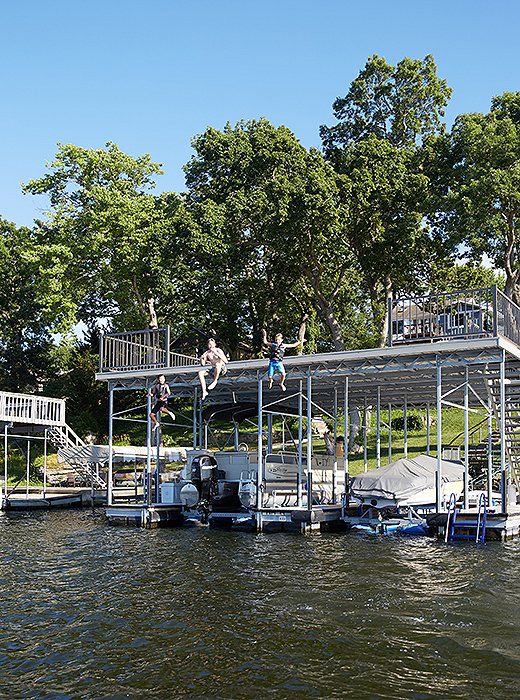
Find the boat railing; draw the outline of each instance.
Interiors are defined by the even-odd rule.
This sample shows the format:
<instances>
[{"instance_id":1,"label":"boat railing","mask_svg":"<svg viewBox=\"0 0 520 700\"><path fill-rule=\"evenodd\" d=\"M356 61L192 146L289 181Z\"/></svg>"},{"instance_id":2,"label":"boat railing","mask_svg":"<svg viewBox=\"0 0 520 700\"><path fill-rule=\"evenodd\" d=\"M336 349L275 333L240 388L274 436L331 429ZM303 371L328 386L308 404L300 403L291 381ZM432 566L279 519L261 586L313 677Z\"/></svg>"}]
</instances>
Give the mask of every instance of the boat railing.
<instances>
[{"instance_id":1,"label":"boat railing","mask_svg":"<svg viewBox=\"0 0 520 700\"><path fill-rule=\"evenodd\" d=\"M120 333L111 333L103 334L100 339L100 372L143 370L151 369L158 370L200 364L196 357L176 352L170 351L170 327Z\"/></svg>"},{"instance_id":2,"label":"boat railing","mask_svg":"<svg viewBox=\"0 0 520 700\"><path fill-rule=\"evenodd\" d=\"M57 426L65 426L65 401L60 399L34 395L5 392L0 392L0 421L7 422L42 425Z\"/></svg>"},{"instance_id":3,"label":"boat railing","mask_svg":"<svg viewBox=\"0 0 520 700\"><path fill-rule=\"evenodd\" d=\"M335 461L333 456L317 455L312 457L312 470L307 469L307 457L302 454L302 466L300 475L298 465L298 455L294 453L281 452L267 454L265 458L265 466L263 483L261 487L263 493L262 506L266 508L275 507L297 507L300 496L307 505L308 494L312 494L312 503L324 505L339 504L340 494L343 490L344 475L339 465Z\"/></svg>"}]
</instances>

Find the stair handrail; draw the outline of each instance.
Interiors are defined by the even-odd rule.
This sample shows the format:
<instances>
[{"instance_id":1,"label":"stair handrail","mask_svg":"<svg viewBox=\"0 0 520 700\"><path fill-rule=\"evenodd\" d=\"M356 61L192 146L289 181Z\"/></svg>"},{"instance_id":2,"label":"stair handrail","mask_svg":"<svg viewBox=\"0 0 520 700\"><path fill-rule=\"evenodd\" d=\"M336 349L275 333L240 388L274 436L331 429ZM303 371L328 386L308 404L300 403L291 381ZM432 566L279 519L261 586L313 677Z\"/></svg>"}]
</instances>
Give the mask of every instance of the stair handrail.
<instances>
[{"instance_id":1,"label":"stair handrail","mask_svg":"<svg viewBox=\"0 0 520 700\"><path fill-rule=\"evenodd\" d=\"M477 523L476 536L475 543L483 543L485 540L485 535L487 516L487 503L486 494L482 492L479 496L477 518Z\"/></svg>"},{"instance_id":2,"label":"stair handrail","mask_svg":"<svg viewBox=\"0 0 520 700\"><path fill-rule=\"evenodd\" d=\"M455 493L451 493L449 498L447 514L445 533L445 543L453 539L455 523L456 519L456 500L457 498ZM452 514L451 525L450 522L450 514ZM451 510L453 505L453 511Z\"/></svg>"},{"instance_id":3,"label":"stair handrail","mask_svg":"<svg viewBox=\"0 0 520 700\"><path fill-rule=\"evenodd\" d=\"M469 429L468 433L468 437L472 437L483 424L487 423L487 416L480 421ZM457 444L458 439L464 437L464 430L451 439L451 441L445 447L451 447L455 445L460 448L464 446L464 443ZM473 444L481 444L479 443L470 443Z\"/></svg>"}]
</instances>

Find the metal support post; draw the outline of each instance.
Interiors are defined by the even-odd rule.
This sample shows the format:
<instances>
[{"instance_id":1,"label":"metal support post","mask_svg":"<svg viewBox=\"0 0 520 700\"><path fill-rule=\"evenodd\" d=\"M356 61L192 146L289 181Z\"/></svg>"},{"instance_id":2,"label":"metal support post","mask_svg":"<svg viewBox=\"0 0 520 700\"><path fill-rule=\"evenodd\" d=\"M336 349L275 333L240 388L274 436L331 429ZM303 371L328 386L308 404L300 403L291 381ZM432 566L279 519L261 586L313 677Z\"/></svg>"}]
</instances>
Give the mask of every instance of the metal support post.
<instances>
[{"instance_id":1,"label":"metal support post","mask_svg":"<svg viewBox=\"0 0 520 700\"><path fill-rule=\"evenodd\" d=\"M498 302L497 285L493 283L492 288L492 294L493 316L493 337L498 337Z\"/></svg>"},{"instance_id":2,"label":"metal support post","mask_svg":"<svg viewBox=\"0 0 520 700\"><path fill-rule=\"evenodd\" d=\"M463 506L465 510L469 507L468 500L469 476L469 370L466 366L465 376L464 397L464 483Z\"/></svg>"},{"instance_id":3,"label":"metal support post","mask_svg":"<svg viewBox=\"0 0 520 700\"><path fill-rule=\"evenodd\" d=\"M392 461L392 405L390 402L388 405L388 463L390 464Z\"/></svg>"},{"instance_id":4,"label":"metal support post","mask_svg":"<svg viewBox=\"0 0 520 700\"><path fill-rule=\"evenodd\" d=\"M26 467L26 498L28 498L29 492L30 467L30 440L27 440L27 444Z\"/></svg>"},{"instance_id":5,"label":"metal support post","mask_svg":"<svg viewBox=\"0 0 520 700\"><path fill-rule=\"evenodd\" d=\"M263 425L263 412L262 407L263 397L262 393L263 389L262 382L262 378L257 378L257 411L258 415L257 432L258 476L257 501L257 509L261 510L263 503L264 466L263 459L263 437L262 433Z\"/></svg>"},{"instance_id":6,"label":"metal support post","mask_svg":"<svg viewBox=\"0 0 520 700\"><path fill-rule=\"evenodd\" d=\"M150 414L152 406L152 399L150 391L148 391L147 396L147 443L146 441L147 449L146 472L146 502L149 507L151 504L151 487L152 483L151 474L151 441L152 435Z\"/></svg>"},{"instance_id":7,"label":"metal support post","mask_svg":"<svg viewBox=\"0 0 520 700\"><path fill-rule=\"evenodd\" d=\"M197 415L198 393L198 389L195 387L194 392L193 406L192 423L193 437L192 446L195 451L197 448L197 432L198 428L197 421Z\"/></svg>"},{"instance_id":8,"label":"metal support post","mask_svg":"<svg viewBox=\"0 0 520 700\"><path fill-rule=\"evenodd\" d=\"M441 382L442 378L440 361L437 356L436 380L437 410L437 467L436 490L436 504L437 512L441 512L442 496L441 492L442 480L442 467L441 463L442 455L442 386Z\"/></svg>"},{"instance_id":9,"label":"metal support post","mask_svg":"<svg viewBox=\"0 0 520 700\"><path fill-rule=\"evenodd\" d=\"M333 472L332 495L332 501L335 505L337 502L337 470L338 466L337 453L337 420L338 398L338 390L336 385L334 391L333 420Z\"/></svg>"},{"instance_id":10,"label":"metal support post","mask_svg":"<svg viewBox=\"0 0 520 700\"><path fill-rule=\"evenodd\" d=\"M161 415L160 410L157 415L158 425L155 431L156 439L156 447L155 470L155 478L154 499L154 503L159 503L159 492L160 470L160 448L162 436L162 426Z\"/></svg>"},{"instance_id":11,"label":"metal support post","mask_svg":"<svg viewBox=\"0 0 520 700\"><path fill-rule=\"evenodd\" d=\"M107 489L107 503L109 506L113 505L113 420L114 398L114 391L112 387L109 388L109 413L108 436L109 459L108 462Z\"/></svg>"},{"instance_id":12,"label":"metal support post","mask_svg":"<svg viewBox=\"0 0 520 700\"><path fill-rule=\"evenodd\" d=\"M491 504L492 500L492 483L493 461L492 428L492 399L491 395L488 399L488 440L487 438L488 448L487 473L487 494L488 504Z\"/></svg>"},{"instance_id":13,"label":"metal support post","mask_svg":"<svg viewBox=\"0 0 520 700\"><path fill-rule=\"evenodd\" d=\"M198 413L198 429L199 427L198 434L198 449L202 449L203 443L203 422L202 415L203 411L202 406L202 401L199 402Z\"/></svg>"},{"instance_id":14,"label":"metal support post","mask_svg":"<svg viewBox=\"0 0 520 700\"><path fill-rule=\"evenodd\" d=\"M426 407L426 455L430 455L431 448L430 441L430 425L431 421L430 414L430 404L428 403Z\"/></svg>"},{"instance_id":15,"label":"metal support post","mask_svg":"<svg viewBox=\"0 0 520 700\"><path fill-rule=\"evenodd\" d=\"M368 417L367 400L365 396L364 401L364 406L363 429L363 456L364 472L368 472L368 449L367 440L368 426L367 419Z\"/></svg>"},{"instance_id":16,"label":"metal support post","mask_svg":"<svg viewBox=\"0 0 520 700\"><path fill-rule=\"evenodd\" d=\"M271 454L273 450L273 438L272 434L273 426L273 417L272 413L268 413L267 418L267 454Z\"/></svg>"},{"instance_id":17,"label":"metal support post","mask_svg":"<svg viewBox=\"0 0 520 700\"><path fill-rule=\"evenodd\" d=\"M6 423L4 427L4 496L7 500L8 492L7 484L8 480L8 428Z\"/></svg>"},{"instance_id":18,"label":"metal support post","mask_svg":"<svg viewBox=\"0 0 520 700\"><path fill-rule=\"evenodd\" d=\"M407 421L408 417L407 412L407 397L405 393L404 402L403 412L404 440L404 458L408 458L408 436Z\"/></svg>"},{"instance_id":19,"label":"metal support post","mask_svg":"<svg viewBox=\"0 0 520 700\"><path fill-rule=\"evenodd\" d=\"M298 466L297 489L297 505L301 508L303 504L303 448L302 444L303 438L303 420L302 416L303 410L303 384L301 379L299 383L298 406Z\"/></svg>"},{"instance_id":20,"label":"metal support post","mask_svg":"<svg viewBox=\"0 0 520 700\"><path fill-rule=\"evenodd\" d=\"M376 466L378 469L381 465L381 390L378 385L377 392L376 429Z\"/></svg>"},{"instance_id":21,"label":"metal support post","mask_svg":"<svg viewBox=\"0 0 520 700\"><path fill-rule=\"evenodd\" d=\"M505 351L502 351L502 357L500 363L500 455L501 485L502 510L505 515L508 511L508 490L506 466L506 429L505 422L506 414L505 373Z\"/></svg>"},{"instance_id":22,"label":"metal support post","mask_svg":"<svg viewBox=\"0 0 520 700\"><path fill-rule=\"evenodd\" d=\"M345 503L345 507L348 508L349 478L348 450L349 440L349 423L348 419L349 413L349 379L347 375L345 378L344 410L344 483Z\"/></svg>"},{"instance_id":23,"label":"metal support post","mask_svg":"<svg viewBox=\"0 0 520 700\"><path fill-rule=\"evenodd\" d=\"M47 450L48 430L49 429L45 428L44 433L44 442L43 465L43 497L46 498L47 480Z\"/></svg>"},{"instance_id":24,"label":"metal support post","mask_svg":"<svg viewBox=\"0 0 520 700\"><path fill-rule=\"evenodd\" d=\"M312 510L312 481L313 477L312 470L312 379L309 373L307 377L307 509Z\"/></svg>"}]
</instances>

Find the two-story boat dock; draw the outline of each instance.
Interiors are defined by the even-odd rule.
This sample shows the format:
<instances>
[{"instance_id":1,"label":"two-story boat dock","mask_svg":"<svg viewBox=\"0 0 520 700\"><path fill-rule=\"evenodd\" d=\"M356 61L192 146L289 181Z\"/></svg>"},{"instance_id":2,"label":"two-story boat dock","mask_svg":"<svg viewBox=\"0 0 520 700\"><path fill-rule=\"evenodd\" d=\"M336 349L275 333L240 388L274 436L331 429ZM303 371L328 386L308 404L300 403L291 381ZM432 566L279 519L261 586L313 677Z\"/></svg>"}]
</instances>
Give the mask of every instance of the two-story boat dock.
<instances>
[{"instance_id":1,"label":"two-story boat dock","mask_svg":"<svg viewBox=\"0 0 520 700\"><path fill-rule=\"evenodd\" d=\"M107 334L101 338L100 369L95 378L108 383L110 411L109 446L111 450L117 393L136 389L149 390L160 372L165 375L174 396L192 401L192 450L208 451L209 406L248 406L256 419L256 460L246 512L208 512L210 521L240 522L248 518L254 530L310 528L342 523L348 503L349 457L347 448L341 457L336 452L327 465L316 465L312 421L317 418L328 421L333 438L349 435L352 412L357 409L364 416L369 407L376 415L376 466L383 465L381 412L399 409L404 413L404 456L407 452L406 414L412 408L436 415L432 431L428 420L428 452L437 456L436 495L430 523L442 535L447 523L446 504L442 493L443 411L456 406L464 412L464 489L461 508L469 512L463 521L471 533L468 493L470 482L468 456L470 411L484 414L500 433L500 456L499 475L500 507L487 522L487 538L508 538L520 535L520 512L516 504L520 442L517 437L520 426L520 309L495 288L483 289L394 301L389 304L389 334L387 347L286 357L287 393L282 393L277 385L267 388L267 362L262 359L232 361L205 403L201 404L198 359L170 351L169 329ZM280 486L278 496L267 472L272 468L273 416L297 420L292 477ZM114 501L111 476L113 463L109 462L107 515L115 522L120 518L146 523L161 522L160 509L172 510L172 504L161 504L157 488L148 490L147 503L118 506ZM493 499L493 466L490 460L486 491L488 505ZM151 474L154 457L153 435L148 427L149 470ZM392 434L390 426L386 451L390 459ZM185 511L187 502L177 508L177 515Z\"/></svg>"}]
</instances>

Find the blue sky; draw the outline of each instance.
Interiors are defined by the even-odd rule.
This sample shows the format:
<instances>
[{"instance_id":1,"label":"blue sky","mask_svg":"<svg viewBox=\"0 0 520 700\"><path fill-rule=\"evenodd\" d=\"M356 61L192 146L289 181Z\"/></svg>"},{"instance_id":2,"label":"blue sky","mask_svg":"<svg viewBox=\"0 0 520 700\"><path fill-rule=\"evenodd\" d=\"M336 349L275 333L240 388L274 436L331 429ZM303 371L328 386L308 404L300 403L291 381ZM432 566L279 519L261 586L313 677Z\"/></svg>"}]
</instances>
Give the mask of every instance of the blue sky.
<instances>
[{"instance_id":1,"label":"blue sky","mask_svg":"<svg viewBox=\"0 0 520 700\"><path fill-rule=\"evenodd\" d=\"M364 3L347 0L99 0L0 0L0 67L2 102L0 113L0 217L29 227L47 206L44 198L21 194L20 184L45 173L45 164L55 156L58 142L99 149L109 140L134 157L148 152L165 170L157 182L157 191L184 190L183 166L192 155L190 140L209 126L221 129L226 123L265 116L274 124L288 126L306 147L320 146L319 125L333 123L331 105L336 97L344 95L370 55L378 53L394 64L406 56L420 58L433 53L441 77L455 90L446 115L448 125L461 112L488 112L493 96L520 89L520 60L517 52L520 5L516 0L373 0Z\"/></svg>"}]
</instances>

